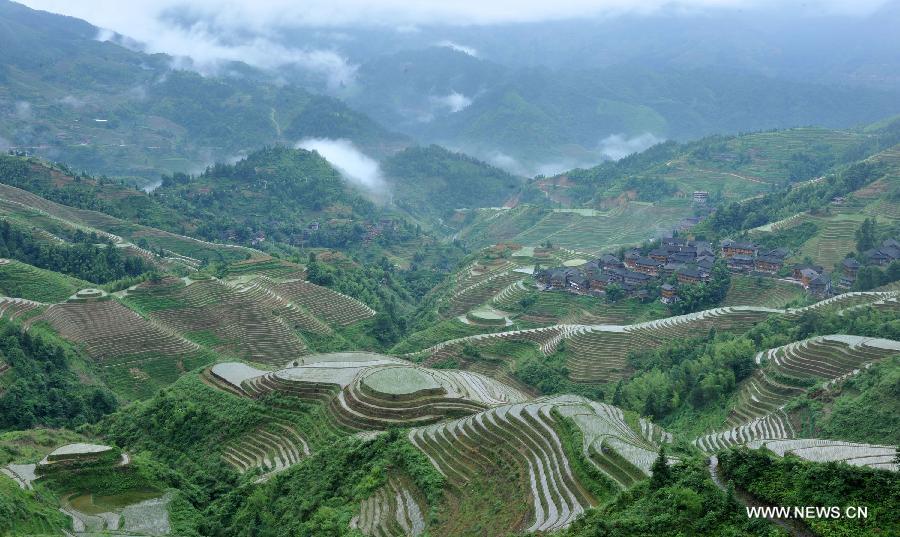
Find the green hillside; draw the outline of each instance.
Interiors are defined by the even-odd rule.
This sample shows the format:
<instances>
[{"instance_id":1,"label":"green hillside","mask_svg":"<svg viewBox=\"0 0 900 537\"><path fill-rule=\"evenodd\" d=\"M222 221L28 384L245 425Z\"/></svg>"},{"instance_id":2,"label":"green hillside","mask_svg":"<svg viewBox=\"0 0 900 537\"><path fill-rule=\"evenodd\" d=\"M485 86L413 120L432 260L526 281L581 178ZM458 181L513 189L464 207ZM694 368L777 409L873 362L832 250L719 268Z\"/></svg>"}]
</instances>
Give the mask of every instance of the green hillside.
<instances>
[{"instance_id":1,"label":"green hillside","mask_svg":"<svg viewBox=\"0 0 900 537\"><path fill-rule=\"evenodd\" d=\"M7 260L8 262L0 264L0 294L11 297L17 297L40 302L55 302L64 300L74 294L78 290L90 287L88 282L69 277L59 273L34 267L17 261Z\"/></svg>"},{"instance_id":2,"label":"green hillside","mask_svg":"<svg viewBox=\"0 0 900 537\"><path fill-rule=\"evenodd\" d=\"M411 147L394 155L383 161L383 170L392 184L393 200L398 206L419 214L432 214L442 216L453 209L501 206L516 195L520 186L520 180L506 172L459 153L454 153L435 145L427 147Z\"/></svg>"}]
</instances>

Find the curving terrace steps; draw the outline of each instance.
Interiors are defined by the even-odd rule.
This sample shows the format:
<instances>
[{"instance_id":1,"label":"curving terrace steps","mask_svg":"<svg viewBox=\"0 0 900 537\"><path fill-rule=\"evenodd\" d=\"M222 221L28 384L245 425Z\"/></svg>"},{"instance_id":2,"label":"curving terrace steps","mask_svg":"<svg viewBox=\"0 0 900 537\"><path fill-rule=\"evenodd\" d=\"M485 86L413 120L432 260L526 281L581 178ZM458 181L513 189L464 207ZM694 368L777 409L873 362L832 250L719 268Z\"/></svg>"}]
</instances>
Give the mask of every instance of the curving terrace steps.
<instances>
[{"instance_id":1,"label":"curving terrace steps","mask_svg":"<svg viewBox=\"0 0 900 537\"><path fill-rule=\"evenodd\" d=\"M725 423L727 429L700 437L693 443L707 452L766 439L791 439L797 435L784 409L784 404L806 392L808 388L821 381L826 381L825 388L854 374L876 361L900 353L900 342L886 339L843 335L826 335L796 342L762 352L756 356L757 365L761 365L743 385L735 396L735 402Z\"/></svg>"},{"instance_id":2,"label":"curving terrace steps","mask_svg":"<svg viewBox=\"0 0 900 537\"><path fill-rule=\"evenodd\" d=\"M379 488L376 493L362 501L360 507L360 512L351 522L351 529L357 529L367 537L418 537L425 533L425 523L422 507L406 483L392 475L385 485Z\"/></svg>"},{"instance_id":3,"label":"curving terrace steps","mask_svg":"<svg viewBox=\"0 0 900 537\"><path fill-rule=\"evenodd\" d=\"M265 478L294 464L310 454L309 446L306 440L289 424L274 421L244 435L224 447L222 453L222 459L242 474L256 468L261 468L265 473Z\"/></svg>"},{"instance_id":4,"label":"curving terrace steps","mask_svg":"<svg viewBox=\"0 0 900 537\"><path fill-rule=\"evenodd\" d=\"M276 314L286 311L268 297L252 288L232 287L212 278L195 281L188 279L184 281L174 278L170 278L158 284L142 284L128 291L127 298L139 308L149 309L149 318L176 332L184 334L193 334L216 351L250 361L282 365L307 351L305 345L293 332L290 324Z\"/></svg>"},{"instance_id":5,"label":"curving terrace steps","mask_svg":"<svg viewBox=\"0 0 900 537\"><path fill-rule=\"evenodd\" d=\"M527 400L524 394L491 378L469 371L434 370L415 366L399 359L368 353L338 353L303 357L304 362L295 367L269 372L234 363L217 364L210 369L207 378L212 384L238 395L261 397L269 393L278 393L298 398L303 401L322 403L337 427L349 431L379 430L392 426L422 425L450 417L465 416L495 405Z\"/></svg>"},{"instance_id":6,"label":"curving terrace steps","mask_svg":"<svg viewBox=\"0 0 900 537\"><path fill-rule=\"evenodd\" d=\"M0 319L5 319L13 321L29 311L46 305L40 302L19 298L0 296Z\"/></svg>"},{"instance_id":7,"label":"curving terrace steps","mask_svg":"<svg viewBox=\"0 0 900 537\"><path fill-rule=\"evenodd\" d=\"M831 462L838 461L857 466L863 466L894 471L899 470L896 460L897 447L893 446L867 444L819 439L776 439L772 440L764 439L751 441L747 446L756 449L765 448L782 457L789 454L814 462Z\"/></svg>"},{"instance_id":8,"label":"curving terrace steps","mask_svg":"<svg viewBox=\"0 0 900 537\"><path fill-rule=\"evenodd\" d=\"M72 341L83 344L89 355L101 362L128 363L131 356L149 355L174 357L198 350L198 345L185 339L173 331L142 317L114 299L93 301L73 301L52 305L39 317L34 319L46 321L62 336Z\"/></svg>"},{"instance_id":9,"label":"curving terrace steps","mask_svg":"<svg viewBox=\"0 0 900 537\"><path fill-rule=\"evenodd\" d=\"M300 279L278 280L259 276L258 283L284 299L312 313L328 323L343 326L352 324L369 318L375 315L375 310L355 299L327 288Z\"/></svg>"},{"instance_id":10,"label":"curving terrace steps","mask_svg":"<svg viewBox=\"0 0 900 537\"><path fill-rule=\"evenodd\" d=\"M778 410L791 399L800 395L813 383L823 380L834 381L856 373L865 365L900 352L900 342L885 339L843 335L826 335L795 342L759 353L755 359L757 364L764 366L757 369L737 393L734 406L726 423L730 426L736 426Z\"/></svg>"},{"instance_id":11,"label":"curving terrace steps","mask_svg":"<svg viewBox=\"0 0 900 537\"><path fill-rule=\"evenodd\" d=\"M583 454L587 460L624 488L645 475L656 456L656 446L649 438L664 435L648 422L641 426L646 435L632 430L626 423L620 410L576 396L558 396L496 407L463 418L412 429L409 434L410 441L425 454L454 487L459 489L488 475L508 474L510 465L515 466L519 487L530 496L529 523L520 529L529 532L548 532L564 528L596 501L577 479L570 465L558 433L561 418L570 418L581 431L584 439Z\"/></svg>"}]
</instances>

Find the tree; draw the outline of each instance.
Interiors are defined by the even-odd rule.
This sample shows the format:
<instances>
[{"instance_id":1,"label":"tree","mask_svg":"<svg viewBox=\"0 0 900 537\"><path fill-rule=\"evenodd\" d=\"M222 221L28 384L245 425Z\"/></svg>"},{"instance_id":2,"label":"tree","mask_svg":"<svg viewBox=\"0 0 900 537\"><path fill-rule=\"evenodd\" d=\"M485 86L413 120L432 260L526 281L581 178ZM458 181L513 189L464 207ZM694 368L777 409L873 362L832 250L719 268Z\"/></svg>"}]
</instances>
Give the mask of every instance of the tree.
<instances>
[{"instance_id":1,"label":"tree","mask_svg":"<svg viewBox=\"0 0 900 537\"><path fill-rule=\"evenodd\" d=\"M857 230L855 234L856 242L856 248L858 252L862 253L875 247L876 243L876 239L875 220L870 218L866 218Z\"/></svg>"},{"instance_id":2,"label":"tree","mask_svg":"<svg viewBox=\"0 0 900 537\"><path fill-rule=\"evenodd\" d=\"M668 464L665 443L661 443L658 455L651 468L652 475L650 481L650 488L656 490L666 486L671 482L671 472Z\"/></svg>"}]
</instances>

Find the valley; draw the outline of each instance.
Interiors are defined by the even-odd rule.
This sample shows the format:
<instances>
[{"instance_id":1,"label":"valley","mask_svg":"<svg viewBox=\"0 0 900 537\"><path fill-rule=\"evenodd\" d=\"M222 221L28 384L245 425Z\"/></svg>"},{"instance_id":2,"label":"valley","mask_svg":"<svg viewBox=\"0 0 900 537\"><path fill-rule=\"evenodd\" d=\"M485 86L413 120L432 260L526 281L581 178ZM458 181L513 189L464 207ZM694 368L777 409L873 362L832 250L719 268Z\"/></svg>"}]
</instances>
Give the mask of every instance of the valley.
<instances>
[{"instance_id":1,"label":"valley","mask_svg":"<svg viewBox=\"0 0 900 537\"><path fill-rule=\"evenodd\" d=\"M131 24L100 8L90 22L0 0L0 536L255 537L681 536L900 535L900 121L888 26L900 12L885 4L853 20L844 31L875 51L866 61L830 45L807 51L756 21L758 6L733 16L742 23L713 33L697 21L732 17L730 8L651 7L583 24L570 20L399 24L375 5L366 24L355 27L329 10L326 26L310 24L321 6L284 6L273 24L271 6L216 5L121 6L137 19L155 10L136 38L118 32ZM869 517L783 518L749 516L746 506L860 507ZM805 39L819 38L847 14L802 15ZM655 29L646 44L621 29ZM814 75L797 67L803 57L822 66ZM695 43L721 43L715 54Z\"/></svg>"}]
</instances>

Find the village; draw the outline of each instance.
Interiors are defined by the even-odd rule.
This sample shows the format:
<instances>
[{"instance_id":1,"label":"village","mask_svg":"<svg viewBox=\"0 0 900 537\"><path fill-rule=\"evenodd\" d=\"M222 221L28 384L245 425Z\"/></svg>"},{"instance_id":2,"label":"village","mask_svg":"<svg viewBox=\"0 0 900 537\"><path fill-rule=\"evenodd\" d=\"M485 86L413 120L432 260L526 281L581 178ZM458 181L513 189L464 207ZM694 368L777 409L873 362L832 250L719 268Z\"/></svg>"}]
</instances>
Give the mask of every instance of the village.
<instances>
[{"instance_id":1,"label":"village","mask_svg":"<svg viewBox=\"0 0 900 537\"><path fill-rule=\"evenodd\" d=\"M765 249L754 243L724 240L715 249L710 242L676 237L667 237L641 248L631 248L617 255L607 253L578 267L563 266L535 271L535 280L545 290L562 290L577 294L597 296L627 296L646 301L658 299L667 305L679 301L679 286L706 283L713 279L713 270L718 262L731 273L760 277L777 278L800 286L816 299L823 299L853 288L860 270L865 266L886 266L900 259L900 240L887 239L878 247L863 253L862 259L850 257L843 260L836 276L821 266L807 263L786 264L792 252L785 248Z\"/></svg>"}]
</instances>

